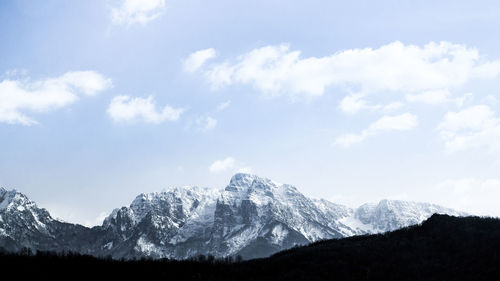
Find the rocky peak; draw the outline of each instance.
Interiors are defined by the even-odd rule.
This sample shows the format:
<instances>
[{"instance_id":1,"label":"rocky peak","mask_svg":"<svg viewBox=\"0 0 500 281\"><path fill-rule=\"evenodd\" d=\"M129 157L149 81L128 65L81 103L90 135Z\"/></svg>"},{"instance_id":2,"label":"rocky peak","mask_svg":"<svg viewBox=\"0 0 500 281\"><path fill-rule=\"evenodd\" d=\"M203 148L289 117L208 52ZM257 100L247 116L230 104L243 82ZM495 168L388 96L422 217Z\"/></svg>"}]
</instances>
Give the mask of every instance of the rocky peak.
<instances>
[{"instance_id":1,"label":"rocky peak","mask_svg":"<svg viewBox=\"0 0 500 281\"><path fill-rule=\"evenodd\" d=\"M16 215L20 215L23 213L31 213L31 216L35 216L38 221L38 218L45 221L52 220L51 216L46 209L40 208L32 201L25 195L21 193L16 190L7 190L3 188L0 188L0 212L7 213L11 216Z\"/></svg>"},{"instance_id":2,"label":"rocky peak","mask_svg":"<svg viewBox=\"0 0 500 281\"><path fill-rule=\"evenodd\" d=\"M20 207L29 202L28 198L21 193L20 193L15 190L7 190L3 188L0 188L0 210L4 210L9 209L13 207Z\"/></svg>"},{"instance_id":3,"label":"rocky peak","mask_svg":"<svg viewBox=\"0 0 500 281\"><path fill-rule=\"evenodd\" d=\"M244 189L246 189L251 186L252 183L257 177L253 175L249 174L241 173L236 173L231 179L229 185L224 189L227 191L238 191Z\"/></svg>"}]
</instances>

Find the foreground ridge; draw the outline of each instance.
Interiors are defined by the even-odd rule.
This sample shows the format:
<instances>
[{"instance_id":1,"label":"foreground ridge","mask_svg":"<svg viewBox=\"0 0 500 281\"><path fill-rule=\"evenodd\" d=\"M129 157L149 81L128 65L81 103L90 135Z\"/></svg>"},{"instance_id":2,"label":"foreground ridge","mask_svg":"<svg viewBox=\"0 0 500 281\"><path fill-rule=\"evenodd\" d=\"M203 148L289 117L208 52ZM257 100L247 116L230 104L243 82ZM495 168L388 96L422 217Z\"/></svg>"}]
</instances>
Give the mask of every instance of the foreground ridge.
<instances>
[{"instance_id":1,"label":"foreground ridge","mask_svg":"<svg viewBox=\"0 0 500 281\"><path fill-rule=\"evenodd\" d=\"M73 251L78 253L127 259L144 257L159 258L184 259L201 255L212 255L216 257L240 256L246 259L270 256L279 251L321 240L390 231L419 223L435 213L463 216L467 214L433 204L388 200L383 200L376 204L366 204L354 209L325 200L308 198L291 185L277 183L271 180L253 175L240 173L233 176L225 189L219 190L189 186L172 188L159 192L141 194L135 198L129 206L116 209L106 218L101 226L89 228L56 220L44 209L39 208L24 195L16 191L0 190L0 246L9 251L18 251L25 247L45 251Z\"/></svg>"}]
</instances>

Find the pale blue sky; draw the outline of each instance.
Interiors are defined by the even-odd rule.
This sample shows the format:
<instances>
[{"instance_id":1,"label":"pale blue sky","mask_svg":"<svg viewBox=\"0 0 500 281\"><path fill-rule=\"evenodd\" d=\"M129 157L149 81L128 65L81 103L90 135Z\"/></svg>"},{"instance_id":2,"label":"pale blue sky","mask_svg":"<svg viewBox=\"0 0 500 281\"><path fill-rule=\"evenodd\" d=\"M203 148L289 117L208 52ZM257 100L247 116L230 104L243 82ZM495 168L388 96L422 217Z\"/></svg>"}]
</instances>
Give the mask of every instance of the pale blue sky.
<instances>
[{"instance_id":1,"label":"pale blue sky","mask_svg":"<svg viewBox=\"0 0 500 281\"><path fill-rule=\"evenodd\" d=\"M180 0L52 1L0 1L0 186L19 189L62 219L92 225L115 207L126 205L139 193L157 191L171 185L197 185L223 188L237 170L247 171L298 187L304 194L354 206L364 202L386 198L432 202L479 214L500 215L500 208L495 200L500 194L500 20L500 4L496 1L197 1ZM203 49L206 57L191 55Z\"/></svg>"}]
</instances>

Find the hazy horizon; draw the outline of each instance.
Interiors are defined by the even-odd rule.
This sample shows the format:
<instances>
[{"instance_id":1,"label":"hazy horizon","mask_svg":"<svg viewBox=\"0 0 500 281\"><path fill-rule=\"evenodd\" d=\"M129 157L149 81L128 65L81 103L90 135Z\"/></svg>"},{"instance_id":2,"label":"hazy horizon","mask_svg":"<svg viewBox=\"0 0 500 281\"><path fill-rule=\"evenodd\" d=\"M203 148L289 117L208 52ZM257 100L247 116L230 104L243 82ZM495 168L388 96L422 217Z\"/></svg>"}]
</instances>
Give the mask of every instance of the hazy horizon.
<instances>
[{"instance_id":1,"label":"hazy horizon","mask_svg":"<svg viewBox=\"0 0 500 281\"><path fill-rule=\"evenodd\" d=\"M391 199L433 203L478 215L500 216L500 140L500 38L495 35L500 24L500 3L493 1L328 1L182 1L178 0L36 1L21 0L0 2L0 153L0 187L18 190L59 218L86 225L99 224L115 207L128 206L137 194L158 191L171 186L194 185L221 189L225 187L234 173L242 171L296 186L304 195L354 207L363 203Z\"/></svg>"}]
</instances>

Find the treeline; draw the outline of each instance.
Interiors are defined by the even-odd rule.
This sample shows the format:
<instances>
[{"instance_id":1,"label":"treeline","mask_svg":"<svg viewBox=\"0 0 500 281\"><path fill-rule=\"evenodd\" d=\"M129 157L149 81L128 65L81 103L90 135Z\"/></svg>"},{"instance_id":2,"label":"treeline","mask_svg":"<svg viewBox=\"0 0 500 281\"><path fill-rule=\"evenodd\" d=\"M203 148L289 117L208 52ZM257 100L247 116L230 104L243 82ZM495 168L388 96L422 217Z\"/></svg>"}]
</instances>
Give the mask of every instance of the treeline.
<instances>
[{"instance_id":1,"label":"treeline","mask_svg":"<svg viewBox=\"0 0 500 281\"><path fill-rule=\"evenodd\" d=\"M123 259L113 259L109 256L105 257L96 257L70 252L58 252L34 251L26 248L17 253L8 253L0 249L0 269L4 272L18 272L20 277L43 279L89 278L89 280L97 278L123 278L127 279L131 278L160 280L222 280L232 280L229 275L224 273L228 268L241 262L241 257L230 257L218 258L202 255L186 260L179 261L177 260L144 258L127 260Z\"/></svg>"},{"instance_id":2,"label":"treeline","mask_svg":"<svg viewBox=\"0 0 500 281\"><path fill-rule=\"evenodd\" d=\"M135 262L159 262L163 263L174 262L180 262L177 260L170 260L166 258L162 259L155 259L147 257L127 259L113 259L111 255L98 257L90 255L86 255L71 251L41 251L33 250L30 248L24 247L18 252L13 253L6 250L2 247L0 247L0 257L12 258L17 257L22 259L27 258L69 259L79 258L103 261ZM181 261L182 262L193 262L205 264L230 264L242 262L243 258L239 255L234 257L233 256L221 257L217 258L212 255L200 255Z\"/></svg>"},{"instance_id":3,"label":"treeline","mask_svg":"<svg viewBox=\"0 0 500 281\"><path fill-rule=\"evenodd\" d=\"M137 260L114 260L109 257L98 258L73 253L33 252L27 249L17 254L0 253L0 266L3 272L18 272L23 277L60 279L79 278L134 278L158 280L313 280L429 280L500 280L500 223L499 219L473 217L459 218L442 215L435 215L422 224L385 234L353 237L344 239L320 241L307 246L299 247L278 253L268 258L245 261L235 258L217 259L211 256L200 256L186 261L141 259Z\"/></svg>"}]
</instances>

